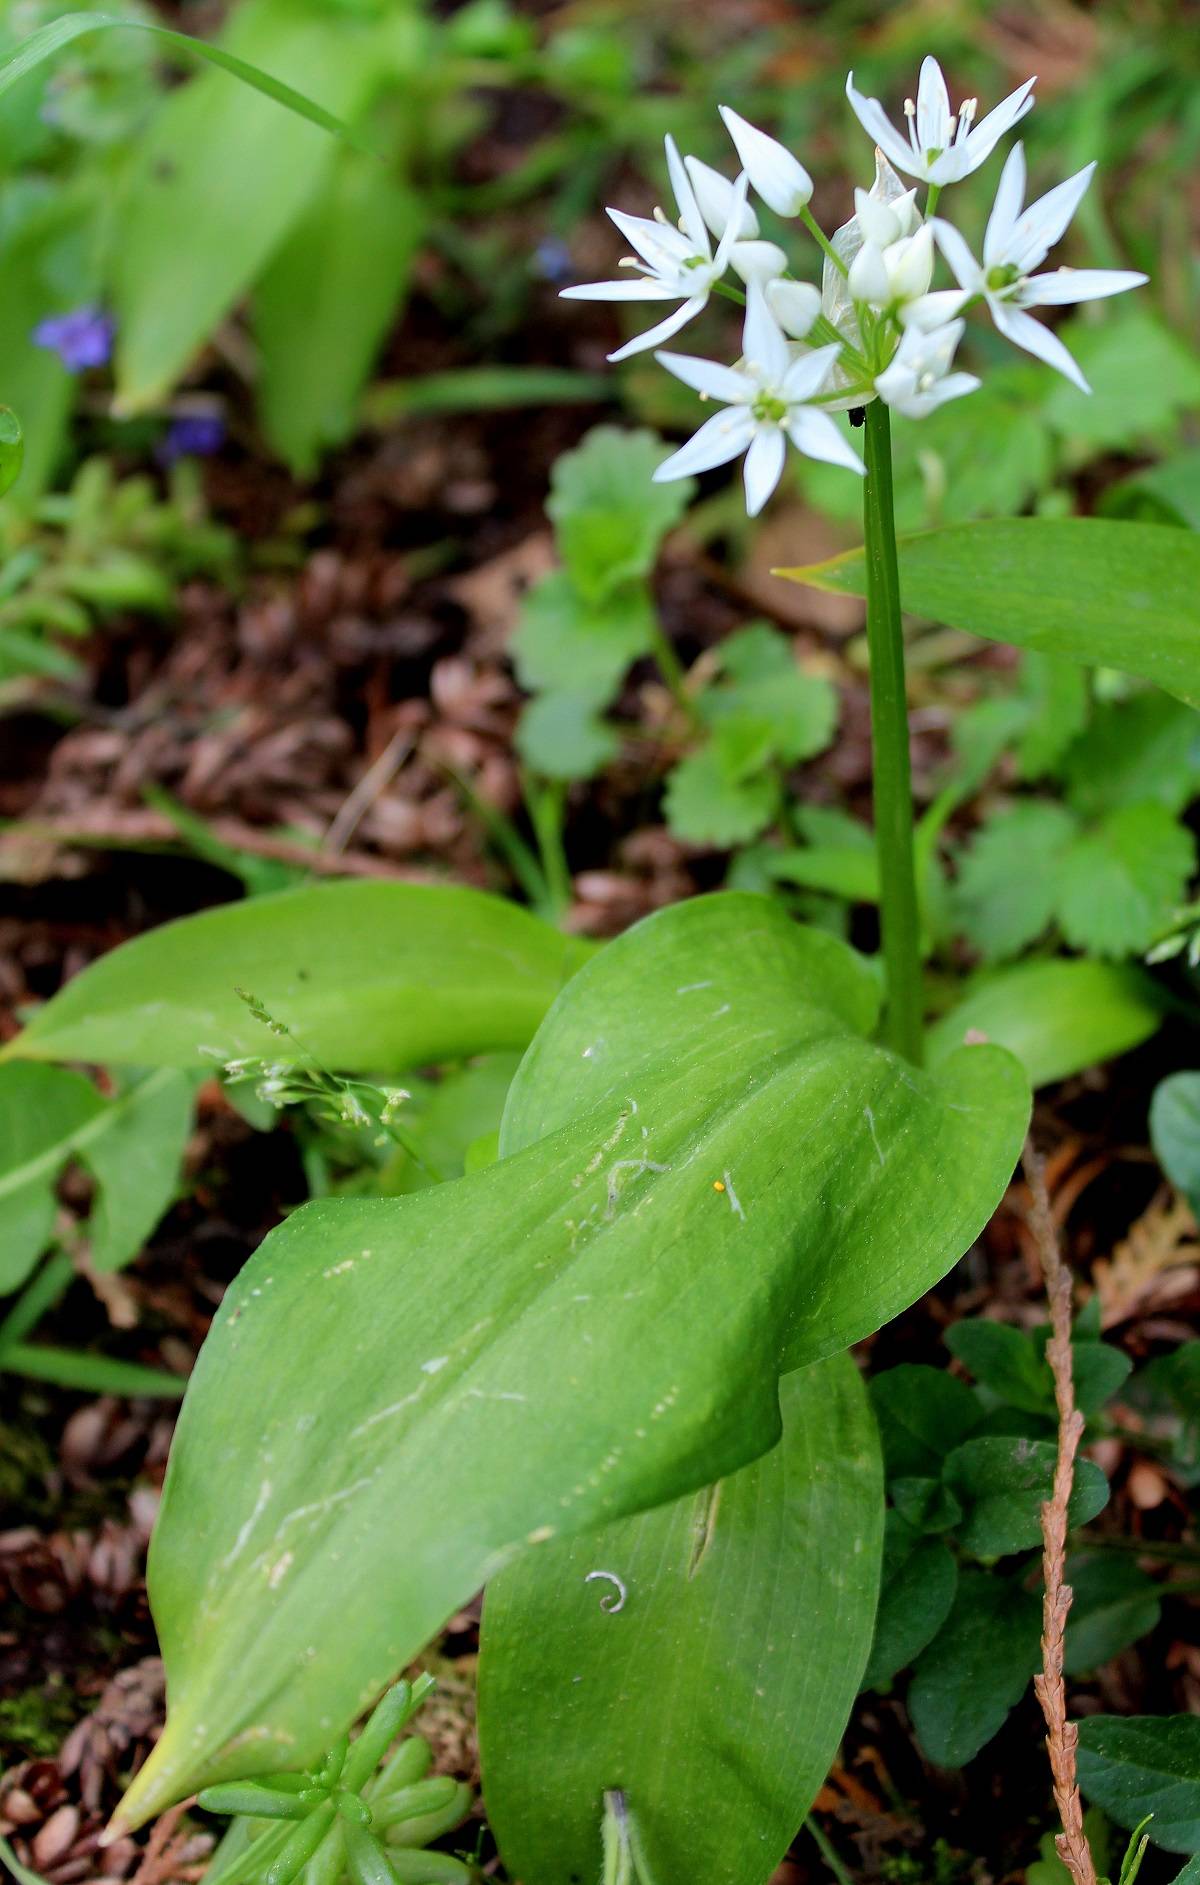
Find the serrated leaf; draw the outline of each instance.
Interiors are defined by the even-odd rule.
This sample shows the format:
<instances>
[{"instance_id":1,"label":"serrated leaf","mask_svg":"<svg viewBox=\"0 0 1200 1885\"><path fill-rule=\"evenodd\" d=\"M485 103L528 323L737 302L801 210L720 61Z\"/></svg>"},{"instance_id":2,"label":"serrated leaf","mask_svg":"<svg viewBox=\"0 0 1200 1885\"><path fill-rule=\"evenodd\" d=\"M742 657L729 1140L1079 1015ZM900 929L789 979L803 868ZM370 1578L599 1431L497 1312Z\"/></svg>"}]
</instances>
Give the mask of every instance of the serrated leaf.
<instances>
[{"instance_id":1,"label":"serrated leaf","mask_svg":"<svg viewBox=\"0 0 1200 1885\"><path fill-rule=\"evenodd\" d=\"M1129 1830L1151 1812L1154 1816L1150 1829L1154 1843L1172 1852L1189 1853L1200 1850L1200 1717L1194 1715L1119 1717L1098 1715L1079 1722L1078 1774L1081 1791L1121 1826Z\"/></svg>"},{"instance_id":2,"label":"serrated leaf","mask_svg":"<svg viewBox=\"0 0 1200 1885\"><path fill-rule=\"evenodd\" d=\"M1062 769L1070 803L1082 816L1095 817L1124 806L1155 802L1178 814L1200 790L1200 715L1169 696L1155 690L1136 695L1132 700L1097 704L1089 728L1067 751Z\"/></svg>"},{"instance_id":3,"label":"serrated leaf","mask_svg":"<svg viewBox=\"0 0 1200 1885\"><path fill-rule=\"evenodd\" d=\"M1128 1559L1103 1552L1070 1556L1065 1571L1074 1596L1066 1628L1064 1667L1070 1675L1086 1675L1155 1628L1162 1611L1158 1584Z\"/></svg>"},{"instance_id":4,"label":"serrated leaf","mask_svg":"<svg viewBox=\"0 0 1200 1885\"><path fill-rule=\"evenodd\" d=\"M574 585L586 599L599 602L634 579L650 574L662 538L683 516L695 485L691 479L655 485L652 474L667 454L667 447L655 433L602 426L593 429L576 449L556 459L546 509L555 525L558 548Z\"/></svg>"},{"instance_id":5,"label":"serrated leaf","mask_svg":"<svg viewBox=\"0 0 1200 1885\"><path fill-rule=\"evenodd\" d=\"M808 674L797 667L789 640L767 624L755 624L734 633L722 644L719 661L728 680L707 688L696 703L703 718L723 736L740 730L748 752L739 766L725 752L727 770L736 779L771 755L791 765L827 747L836 725L838 706L837 690L825 678Z\"/></svg>"},{"instance_id":6,"label":"serrated leaf","mask_svg":"<svg viewBox=\"0 0 1200 1885\"><path fill-rule=\"evenodd\" d=\"M1021 662L1019 695L1027 716L1016 746L1017 771L1021 779L1034 780L1050 772L1087 722L1089 697L1088 676L1078 665L1054 656L1027 652Z\"/></svg>"},{"instance_id":7,"label":"serrated leaf","mask_svg":"<svg viewBox=\"0 0 1200 1885\"><path fill-rule=\"evenodd\" d=\"M917 1737L928 1759L941 1766L960 1767L972 1759L1001 1726L1040 1664L1041 1605L1039 1600L1015 1583L985 1572L970 1570L961 1573L954 1603L944 1627L917 1662L906 1700Z\"/></svg>"},{"instance_id":8,"label":"serrated leaf","mask_svg":"<svg viewBox=\"0 0 1200 1885\"><path fill-rule=\"evenodd\" d=\"M902 598L906 610L976 635L1096 666L1111 666L1151 681L1194 706L1200 706L1200 644L1191 622L1195 595L1200 589L1200 537L1168 526L1116 522L1095 518L1018 518L954 525L902 538L897 546ZM776 573L836 593L866 596L865 552L858 548L822 563Z\"/></svg>"},{"instance_id":9,"label":"serrated leaf","mask_svg":"<svg viewBox=\"0 0 1200 1885\"><path fill-rule=\"evenodd\" d=\"M966 1518L957 1533L962 1546L979 1558L991 1559L1038 1547L1042 1542L1041 1509L1052 1493L1056 1448L1053 1442L997 1435L969 1438L946 1458L944 1480L966 1508ZM1102 1510L1110 1497L1108 1483L1102 1470L1088 1459L1078 1459L1068 1516L1073 1527L1085 1524Z\"/></svg>"},{"instance_id":10,"label":"serrated leaf","mask_svg":"<svg viewBox=\"0 0 1200 1885\"><path fill-rule=\"evenodd\" d=\"M0 1061L24 1057L152 1066L205 1066L244 1055L292 1062L305 1050L340 1070L385 1073L527 1043L564 982L590 951L510 902L462 887L357 882L303 887L221 907L162 926L108 953L72 979L2 1051ZM296 1038L276 1037L253 1018L236 990L246 987Z\"/></svg>"},{"instance_id":11,"label":"serrated leaf","mask_svg":"<svg viewBox=\"0 0 1200 1885\"><path fill-rule=\"evenodd\" d=\"M1101 957L1117 958L1145 950L1170 922L1174 909L1183 901L1186 885L1195 865L1195 840L1161 804L1126 805L1109 816L1094 833L1079 840L1061 862L1058 895L1059 920L1068 943Z\"/></svg>"},{"instance_id":12,"label":"serrated leaf","mask_svg":"<svg viewBox=\"0 0 1200 1885\"><path fill-rule=\"evenodd\" d=\"M525 689L575 695L601 708L613 699L629 666L651 649L654 624L651 600L642 586L631 584L594 603L579 594L566 571L552 571L535 584L523 599L520 618L510 644L520 682Z\"/></svg>"},{"instance_id":13,"label":"serrated leaf","mask_svg":"<svg viewBox=\"0 0 1200 1885\"><path fill-rule=\"evenodd\" d=\"M1056 909L1060 867L1078 829L1070 812L1051 802L1029 801L991 818L976 835L962 858L952 903L960 926L987 962L1006 960L1039 938L1049 925Z\"/></svg>"},{"instance_id":14,"label":"serrated leaf","mask_svg":"<svg viewBox=\"0 0 1200 1885\"><path fill-rule=\"evenodd\" d=\"M665 815L671 831L686 843L727 848L750 841L767 827L775 815L779 799L778 781L770 773L738 779L723 762L721 748L713 740L679 762L667 779L664 798Z\"/></svg>"},{"instance_id":15,"label":"serrated leaf","mask_svg":"<svg viewBox=\"0 0 1200 1885\"><path fill-rule=\"evenodd\" d=\"M655 1877L721 1879L731 1885L760 1885L788 1846L837 1750L871 1640L882 1534L882 1471L865 1392L850 1357L843 1354L781 1382L782 1441L761 1459L712 1489L527 1556L495 1579L487 1592L481 1637L480 1724L489 1818L510 1874L534 1885L600 1876L601 1795L620 1787ZM731 1722L736 1724L737 1761L729 1757Z\"/></svg>"},{"instance_id":16,"label":"serrated leaf","mask_svg":"<svg viewBox=\"0 0 1200 1885\"><path fill-rule=\"evenodd\" d=\"M871 1652L862 1682L863 1689L881 1688L903 1669L909 1666L937 1636L953 1606L958 1580L958 1568L952 1552L940 1539L919 1537L895 1511L887 1514L879 1606Z\"/></svg>"},{"instance_id":17,"label":"serrated leaf","mask_svg":"<svg viewBox=\"0 0 1200 1885\"><path fill-rule=\"evenodd\" d=\"M873 976L843 944L798 930L769 899L726 895L680 903L638 925L595 957L540 1030L509 1092L500 1161L480 1173L399 1200L326 1200L302 1208L269 1236L229 1289L187 1391L151 1554L150 1585L172 1700L168 1726L123 1808L132 1824L203 1783L307 1764L483 1581L528 1544L588 1529L726 1476L779 1438L777 1375L841 1350L927 1288L979 1231L1004 1190L1026 1129L1029 1095L1013 1061L984 1047L966 1050L934 1077L897 1061L854 1029L877 1005ZM296 1445L297 1425L319 1429L319 1445ZM645 989L661 991L648 1023Z\"/></svg>"},{"instance_id":18,"label":"serrated leaf","mask_svg":"<svg viewBox=\"0 0 1200 1885\"><path fill-rule=\"evenodd\" d=\"M568 781L593 777L615 758L620 749L620 735L601 719L591 699L566 693L548 692L529 702L522 713L515 736L515 745L528 767L548 778Z\"/></svg>"}]
</instances>

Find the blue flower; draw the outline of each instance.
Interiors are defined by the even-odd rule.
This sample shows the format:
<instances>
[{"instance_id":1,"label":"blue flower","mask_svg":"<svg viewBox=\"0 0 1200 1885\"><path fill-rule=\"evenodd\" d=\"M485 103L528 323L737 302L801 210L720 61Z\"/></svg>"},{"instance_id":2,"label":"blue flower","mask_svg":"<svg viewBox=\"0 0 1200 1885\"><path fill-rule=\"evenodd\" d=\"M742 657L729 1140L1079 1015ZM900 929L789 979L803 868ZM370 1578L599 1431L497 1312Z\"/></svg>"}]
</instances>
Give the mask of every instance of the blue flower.
<instances>
[{"instance_id":1,"label":"blue flower","mask_svg":"<svg viewBox=\"0 0 1200 1885\"><path fill-rule=\"evenodd\" d=\"M33 329L31 337L35 345L56 353L68 371L77 372L104 365L110 360L116 327L111 317L93 304L45 318Z\"/></svg>"},{"instance_id":2,"label":"blue flower","mask_svg":"<svg viewBox=\"0 0 1200 1885\"><path fill-rule=\"evenodd\" d=\"M196 412L182 414L174 418L159 448L158 456L166 463L172 463L184 456L210 457L219 451L226 437L225 420L217 413Z\"/></svg>"}]
</instances>

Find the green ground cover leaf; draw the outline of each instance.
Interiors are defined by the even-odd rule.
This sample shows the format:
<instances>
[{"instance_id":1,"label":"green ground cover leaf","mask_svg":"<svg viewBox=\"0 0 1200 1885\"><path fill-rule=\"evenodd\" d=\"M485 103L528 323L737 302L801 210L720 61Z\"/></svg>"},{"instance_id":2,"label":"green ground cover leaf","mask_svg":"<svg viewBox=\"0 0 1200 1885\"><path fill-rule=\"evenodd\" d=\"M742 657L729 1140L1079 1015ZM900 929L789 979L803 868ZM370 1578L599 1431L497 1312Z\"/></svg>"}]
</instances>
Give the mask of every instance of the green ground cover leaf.
<instances>
[{"instance_id":1,"label":"green ground cover leaf","mask_svg":"<svg viewBox=\"0 0 1200 1885\"><path fill-rule=\"evenodd\" d=\"M951 1453L945 1463L945 1482L966 1509L966 1519L957 1532L962 1545L978 1557L988 1559L1035 1548L1041 1543L1041 1507L1051 1497L1056 1449L1054 1443L1015 1436L988 1435L970 1438ZM1069 1513L1072 1526L1084 1525L1104 1508L1110 1494L1104 1472L1092 1462L1082 1458L1077 1462Z\"/></svg>"},{"instance_id":2,"label":"green ground cover leaf","mask_svg":"<svg viewBox=\"0 0 1200 1885\"><path fill-rule=\"evenodd\" d=\"M1053 919L1059 898L1059 869L1075 838L1077 823L1068 810L1052 802L1026 801L987 820L964 853L952 901L959 925L986 962L1009 959L1041 936Z\"/></svg>"},{"instance_id":3,"label":"green ground cover leaf","mask_svg":"<svg viewBox=\"0 0 1200 1885\"><path fill-rule=\"evenodd\" d=\"M1200 537L1168 526L1119 522L1093 518L1020 518L953 525L900 539L899 550L901 593L907 611L980 636L1097 666L1111 666L1149 680L1193 706L1200 705L1200 640L1194 628L1194 598L1200 587ZM864 551L856 549L823 563L778 572L799 582L838 593L866 595Z\"/></svg>"},{"instance_id":4,"label":"green ground cover leaf","mask_svg":"<svg viewBox=\"0 0 1200 1885\"><path fill-rule=\"evenodd\" d=\"M600 1875L602 1794L620 1787L655 1877L721 1879L731 1885L762 1885L788 1846L828 1769L850 1711L872 1635L882 1528L882 1470L865 1390L848 1354L785 1377L780 1386L783 1437L776 1448L729 1478L669 1505L528 1554L494 1580L486 1597L480 1661L481 1748L490 1819L510 1872L533 1885L562 1885Z\"/></svg>"},{"instance_id":5,"label":"green ground cover leaf","mask_svg":"<svg viewBox=\"0 0 1200 1885\"><path fill-rule=\"evenodd\" d=\"M1039 1599L1014 1582L977 1569L961 1572L954 1603L944 1626L918 1660L906 1699L918 1740L929 1759L942 1767L964 1766L1000 1728L1040 1664L1041 1605Z\"/></svg>"},{"instance_id":6,"label":"green ground cover leaf","mask_svg":"<svg viewBox=\"0 0 1200 1885\"><path fill-rule=\"evenodd\" d=\"M590 950L505 900L461 887L350 882L306 887L224 906L155 929L102 957L67 984L0 1056L97 1061L112 1064L196 1066L248 1055L291 1061L300 1050L256 1022L235 989L246 988L318 1058L346 1070L384 1073L497 1048L524 1047L562 986Z\"/></svg>"},{"instance_id":7,"label":"green ground cover leaf","mask_svg":"<svg viewBox=\"0 0 1200 1885\"><path fill-rule=\"evenodd\" d=\"M1151 1812L1154 1816L1150 1829L1154 1843L1174 1853L1200 1852L1200 1717L1191 1715L1128 1717L1089 1716L1079 1724L1078 1775L1085 1798L1102 1808L1119 1825L1129 1830Z\"/></svg>"},{"instance_id":8,"label":"green ground cover leaf","mask_svg":"<svg viewBox=\"0 0 1200 1885\"><path fill-rule=\"evenodd\" d=\"M958 1566L952 1551L938 1538L922 1537L893 1509L887 1513L879 1605L870 1655L863 1677L863 1689L881 1688L919 1656L943 1627L953 1605L958 1581Z\"/></svg>"},{"instance_id":9,"label":"green ground cover leaf","mask_svg":"<svg viewBox=\"0 0 1200 1885\"><path fill-rule=\"evenodd\" d=\"M1088 1674L1156 1627L1162 1610L1158 1584L1129 1559L1101 1551L1072 1555L1067 1564L1067 1579L1074 1594L1066 1631L1065 1668L1072 1675Z\"/></svg>"},{"instance_id":10,"label":"green ground cover leaf","mask_svg":"<svg viewBox=\"0 0 1200 1885\"><path fill-rule=\"evenodd\" d=\"M645 577L652 569L662 537L682 518L695 487L692 480L653 484L651 474L667 453L663 441L652 431L603 426L594 428L577 448L558 457L553 467L547 511L555 526L557 546L573 583L584 598L597 603L634 579Z\"/></svg>"}]
</instances>

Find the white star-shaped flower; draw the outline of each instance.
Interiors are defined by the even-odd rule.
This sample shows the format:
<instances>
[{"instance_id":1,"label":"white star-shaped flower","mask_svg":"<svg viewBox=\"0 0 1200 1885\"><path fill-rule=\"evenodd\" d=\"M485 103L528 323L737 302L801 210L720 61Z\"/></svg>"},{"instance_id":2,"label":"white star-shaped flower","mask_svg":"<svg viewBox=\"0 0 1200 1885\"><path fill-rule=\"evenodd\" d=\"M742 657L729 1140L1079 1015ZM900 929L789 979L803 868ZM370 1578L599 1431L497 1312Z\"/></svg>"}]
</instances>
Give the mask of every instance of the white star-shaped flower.
<instances>
[{"instance_id":1,"label":"white star-shaped flower","mask_svg":"<svg viewBox=\"0 0 1200 1885\"><path fill-rule=\"evenodd\" d=\"M976 99L964 100L956 115L952 112L945 80L937 60L927 56L922 63L916 102L906 100L907 136L895 128L878 100L866 97L854 88L852 72L847 78L847 97L862 126L897 168L938 188L968 176L988 158L1001 137L1032 108L1032 77L975 125Z\"/></svg>"},{"instance_id":2,"label":"white star-shaped flower","mask_svg":"<svg viewBox=\"0 0 1200 1885\"><path fill-rule=\"evenodd\" d=\"M980 386L980 380L967 372L949 372L965 323L957 320L926 332L912 326L906 330L887 368L875 377L875 390L886 405L913 419L923 419L944 403L972 392Z\"/></svg>"},{"instance_id":3,"label":"white star-shaped flower","mask_svg":"<svg viewBox=\"0 0 1200 1885\"><path fill-rule=\"evenodd\" d=\"M936 238L961 290L930 295L916 312L916 324L925 325L979 295L984 299L999 330L1013 343L1054 367L1083 391L1090 391L1087 381L1066 347L1051 330L1034 320L1027 310L1039 306L1066 305L1109 296L1146 283L1146 275L1134 271L1062 268L1043 274L1032 273L1064 234L1097 166L1090 164L1023 210L1027 170L1021 144L1016 145L1006 161L985 233L982 264L976 260L961 233L938 217L932 223Z\"/></svg>"},{"instance_id":4,"label":"white star-shaped flower","mask_svg":"<svg viewBox=\"0 0 1200 1885\"><path fill-rule=\"evenodd\" d=\"M841 348L835 344L796 355L768 308L762 283L752 280L748 285L742 363L733 369L705 359L663 351L655 355L663 366L703 395L722 401L724 408L705 422L691 439L654 471L655 482L669 481L717 467L745 453L744 479L748 514L758 515L775 489L783 469L788 439L802 453L864 474L864 465L827 413L805 403L822 389Z\"/></svg>"},{"instance_id":5,"label":"white star-shaped flower","mask_svg":"<svg viewBox=\"0 0 1200 1885\"><path fill-rule=\"evenodd\" d=\"M561 291L563 298L606 301L677 301L680 305L665 319L607 356L617 362L670 338L704 309L714 284L726 274L734 244L742 234L748 182L742 175L731 188L728 219L714 254L693 185L673 139L668 135L665 140L668 169L679 212L679 227L671 225L661 211L655 219L636 217L610 207L608 214L637 253L626 262L633 272L626 279L577 285Z\"/></svg>"}]
</instances>

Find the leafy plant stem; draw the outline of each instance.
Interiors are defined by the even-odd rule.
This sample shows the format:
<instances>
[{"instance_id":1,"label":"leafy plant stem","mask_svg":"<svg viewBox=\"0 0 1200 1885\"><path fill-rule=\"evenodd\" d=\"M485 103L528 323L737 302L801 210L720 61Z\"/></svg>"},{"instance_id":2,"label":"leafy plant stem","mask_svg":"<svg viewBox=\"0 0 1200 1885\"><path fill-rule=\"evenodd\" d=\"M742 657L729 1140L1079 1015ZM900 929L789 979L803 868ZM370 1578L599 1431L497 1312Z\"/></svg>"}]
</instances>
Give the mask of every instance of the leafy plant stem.
<instances>
[{"instance_id":1,"label":"leafy plant stem","mask_svg":"<svg viewBox=\"0 0 1200 1885\"><path fill-rule=\"evenodd\" d=\"M916 886L904 653L894 515L889 412L879 399L866 407L864 527L867 576L867 610L876 838L880 880L882 945L886 991L884 1034L889 1046L919 1065L922 1058L922 1005L919 916Z\"/></svg>"},{"instance_id":2,"label":"leafy plant stem","mask_svg":"<svg viewBox=\"0 0 1200 1885\"><path fill-rule=\"evenodd\" d=\"M810 1833L827 1867L837 1881L839 1885L853 1885L852 1878L833 1845L814 1817L810 1815L804 1822L806 1830Z\"/></svg>"},{"instance_id":3,"label":"leafy plant stem","mask_svg":"<svg viewBox=\"0 0 1200 1885\"><path fill-rule=\"evenodd\" d=\"M546 887L548 912L557 922L570 906L573 894L571 875L563 841L563 828L567 789L566 781L525 778L525 795Z\"/></svg>"}]
</instances>

